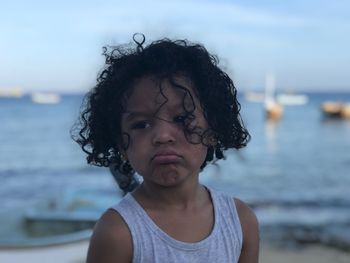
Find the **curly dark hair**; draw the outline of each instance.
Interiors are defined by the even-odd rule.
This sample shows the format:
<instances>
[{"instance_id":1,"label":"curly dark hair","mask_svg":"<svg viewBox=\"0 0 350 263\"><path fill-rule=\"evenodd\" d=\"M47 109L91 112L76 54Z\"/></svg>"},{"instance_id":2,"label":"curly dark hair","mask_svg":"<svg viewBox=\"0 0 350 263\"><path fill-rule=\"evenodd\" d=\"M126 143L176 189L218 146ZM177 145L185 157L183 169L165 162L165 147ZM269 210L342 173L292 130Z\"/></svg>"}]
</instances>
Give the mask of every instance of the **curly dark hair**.
<instances>
[{"instance_id":1,"label":"curly dark hair","mask_svg":"<svg viewBox=\"0 0 350 263\"><path fill-rule=\"evenodd\" d=\"M189 91L185 88L175 83L174 78L177 74L182 74L188 77L194 85L195 89L211 134L213 134L216 142L215 146L208 145L207 155L201 169L211 160L224 158L223 151L232 148L238 149L244 147L250 141L250 136L244 125L240 115L240 105L237 99L237 91L230 77L218 67L219 59L211 54L201 44L197 44L184 40L172 40L165 38L146 45L144 35L134 35L131 44L103 48L103 54L105 58L105 66L97 79L97 85L85 96L82 106L81 116L71 131L72 137L82 148L87 154L87 162L94 165L107 167L113 164L124 175L133 173L132 167L122 159L120 145L123 145L123 134L121 130L121 116L126 106L126 101L135 80L145 76L152 76L159 80L168 80L175 87ZM192 144L190 137L195 131L188 128L185 121L183 126L186 137ZM192 117L193 110L188 110L187 119ZM200 134L202 144L206 131Z\"/></svg>"}]
</instances>

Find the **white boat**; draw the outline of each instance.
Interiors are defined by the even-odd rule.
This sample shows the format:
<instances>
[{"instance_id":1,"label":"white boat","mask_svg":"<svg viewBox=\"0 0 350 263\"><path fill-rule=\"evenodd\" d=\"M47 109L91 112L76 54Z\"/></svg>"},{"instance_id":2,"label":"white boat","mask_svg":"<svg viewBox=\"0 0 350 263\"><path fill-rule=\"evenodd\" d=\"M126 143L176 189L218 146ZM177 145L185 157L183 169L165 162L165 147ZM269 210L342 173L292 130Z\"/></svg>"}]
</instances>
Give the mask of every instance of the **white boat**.
<instances>
[{"instance_id":1,"label":"white boat","mask_svg":"<svg viewBox=\"0 0 350 263\"><path fill-rule=\"evenodd\" d=\"M32 102L40 104L56 104L60 102L61 98L59 94L55 93L48 93L36 92L31 94L31 98Z\"/></svg>"},{"instance_id":2,"label":"white boat","mask_svg":"<svg viewBox=\"0 0 350 263\"><path fill-rule=\"evenodd\" d=\"M308 103L310 98L306 95L302 94L284 93L280 93L275 96L274 100L281 105L290 106L295 106L304 105ZM257 103L264 103L266 99L265 97L265 93L261 92L257 92L247 91L244 96L247 101Z\"/></svg>"},{"instance_id":3,"label":"white boat","mask_svg":"<svg viewBox=\"0 0 350 263\"><path fill-rule=\"evenodd\" d=\"M295 94L283 93L285 94L281 94L277 95L277 98L276 98L279 103L283 105L288 105L292 106L303 105L307 104L309 99L308 96L300 94Z\"/></svg>"},{"instance_id":4,"label":"white boat","mask_svg":"<svg viewBox=\"0 0 350 263\"><path fill-rule=\"evenodd\" d=\"M265 99L265 95L264 92L249 91L244 94L245 99L250 102L263 103Z\"/></svg>"}]
</instances>

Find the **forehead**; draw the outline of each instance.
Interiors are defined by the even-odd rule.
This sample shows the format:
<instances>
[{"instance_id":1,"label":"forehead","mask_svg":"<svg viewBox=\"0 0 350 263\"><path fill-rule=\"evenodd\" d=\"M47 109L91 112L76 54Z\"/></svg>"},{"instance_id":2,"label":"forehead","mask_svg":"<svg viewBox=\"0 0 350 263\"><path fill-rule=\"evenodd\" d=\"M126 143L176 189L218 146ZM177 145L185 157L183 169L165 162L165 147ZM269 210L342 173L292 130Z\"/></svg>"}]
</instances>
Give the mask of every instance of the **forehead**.
<instances>
[{"instance_id":1,"label":"forehead","mask_svg":"<svg viewBox=\"0 0 350 263\"><path fill-rule=\"evenodd\" d=\"M151 76L145 76L135 81L131 88L130 93L126 101L126 111L153 110L159 106L176 107L181 106L188 107L194 104L198 104L193 83L189 78L182 76L175 76L172 80L166 79L161 80Z\"/></svg>"}]
</instances>

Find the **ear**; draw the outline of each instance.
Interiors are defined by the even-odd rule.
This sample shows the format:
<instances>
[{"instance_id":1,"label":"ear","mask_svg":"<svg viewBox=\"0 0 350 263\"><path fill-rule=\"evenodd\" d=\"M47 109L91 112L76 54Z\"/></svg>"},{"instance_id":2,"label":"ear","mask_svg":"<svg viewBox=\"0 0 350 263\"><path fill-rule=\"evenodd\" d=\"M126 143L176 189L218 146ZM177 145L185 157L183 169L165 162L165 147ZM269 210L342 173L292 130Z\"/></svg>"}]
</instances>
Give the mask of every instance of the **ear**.
<instances>
[{"instance_id":1,"label":"ear","mask_svg":"<svg viewBox=\"0 0 350 263\"><path fill-rule=\"evenodd\" d=\"M122 160L127 160L128 158L126 150L127 150L127 146L129 143L129 138L128 134L122 132L121 137L116 143L116 147L117 145L118 152Z\"/></svg>"},{"instance_id":2,"label":"ear","mask_svg":"<svg viewBox=\"0 0 350 263\"><path fill-rule=\"evenodd\" d=\"M125 150L121 150L120 148L119 152L121 159L124 161L128 160L128 158L127 154Z\"/></svg>"}]
</instances>

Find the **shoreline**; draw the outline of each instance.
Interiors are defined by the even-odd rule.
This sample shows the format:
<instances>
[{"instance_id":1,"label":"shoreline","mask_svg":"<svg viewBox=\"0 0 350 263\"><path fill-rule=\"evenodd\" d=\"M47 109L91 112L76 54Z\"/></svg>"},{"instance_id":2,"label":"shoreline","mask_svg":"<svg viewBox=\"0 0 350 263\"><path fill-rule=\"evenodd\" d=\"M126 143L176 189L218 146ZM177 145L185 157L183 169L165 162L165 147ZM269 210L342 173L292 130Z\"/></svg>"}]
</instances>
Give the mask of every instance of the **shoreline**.
<instances>
[{"instance_id":1,"label":"shoreline","mask_svg":"<svg viewBox=\"0 0 350 263\"><path fill-rule=\"evenodd\" d=\"M56 245L44 246L40 247L20 248L0 248L0 262L13 263L23 262L30 263L44 262L57 263L84 263L86 259L87 250L88 248L89 240L78 241L78 242Z\"/></svg>"},{"instance_id":2,"label":"shoreline","mask_svg":"<svg viewBox=\"0 0 350 263\"><path fill-rule=\"evenodd\" d=\"M304 263L346 263L350 262L350 252L343 251L321 245L304 245L293 247L281 246L263 240L260 245L260 258L259 263L293 263L297 262ZM31 248L18 248L6 249L0 248L0 262L13 263L21 262L32 263L40 262L63 263L81 263L85 262L89 241L85 239L84 241L54 246Z\"/></svg>"},{"instance_id":3,"label":"shoreline","mask_svg":"<svg viewBox=\"0 0 350 263\"><path fill-rule=\"evenodd\" d=\"M262 242L260 248L260 252L259 263L296 263L294 262L303 263L350 263L350 252L343 251L338 249L318 244L314 244L302 245L294 247L281 246L267 242Z\"/></svg>"}]
</instances>

